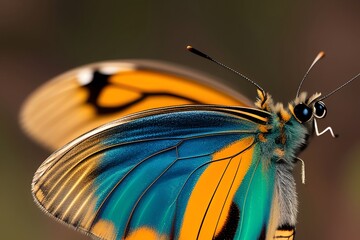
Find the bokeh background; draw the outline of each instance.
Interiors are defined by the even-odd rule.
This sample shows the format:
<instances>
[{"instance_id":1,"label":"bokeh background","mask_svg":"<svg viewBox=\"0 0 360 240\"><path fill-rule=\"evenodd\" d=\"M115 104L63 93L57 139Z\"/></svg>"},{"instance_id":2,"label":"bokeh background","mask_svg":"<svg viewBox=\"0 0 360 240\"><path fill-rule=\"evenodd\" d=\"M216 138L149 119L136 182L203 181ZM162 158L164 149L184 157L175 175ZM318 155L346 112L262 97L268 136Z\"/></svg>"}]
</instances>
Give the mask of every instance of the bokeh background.
<instances>
[{"instance_id":1,"label":"bokeh background","mask_svg":"<svg viewBox=\"0 0 360 240\"><path fill-rule=\"evenodd\" d=\"M191 44L205 51L255 80L274 96L275 100L286 102L294 98L297 86L307 68L320 50L324 50L328 55L310 74L303 87L310 92L319 91L327 93L360 71L360 0L331 1L327 0L311 1L290 1L286 0L270 1L149 1L136 0L128 1L89 1L39 0L13 1L0 0L0 185L1 189L0 206L1 239L87 239L87 237L51 219L39 210L32 200L30 186L33 174L37 168L50 153L24 135L18 123L18 117L21 105L31 92L49 79L71 68L97 61L129 58L154 59L179 63L214 75L255 101L255 88L238 77L187 52L184 46ZM307 185L300 184L300 166L296 167L295 175L298 185L300 205L296 239L358 239L360 220L360 119L360 79L327 100L328 117L320 122L321 129L330 125L341 137L333 140L329 134L314 138L311 144L300 156L306 163Z\"/></svg>"}]
</instances>

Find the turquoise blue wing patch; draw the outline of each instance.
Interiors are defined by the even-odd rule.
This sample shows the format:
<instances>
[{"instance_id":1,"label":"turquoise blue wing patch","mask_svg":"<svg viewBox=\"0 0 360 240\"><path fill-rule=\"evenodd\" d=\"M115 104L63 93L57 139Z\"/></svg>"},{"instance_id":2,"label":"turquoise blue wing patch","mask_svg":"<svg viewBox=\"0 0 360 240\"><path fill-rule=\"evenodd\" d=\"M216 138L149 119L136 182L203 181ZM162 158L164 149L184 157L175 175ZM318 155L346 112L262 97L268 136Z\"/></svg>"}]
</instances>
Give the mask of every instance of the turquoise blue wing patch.
<instances>
[{"instance_id":1,"label":"turquoise blue wing patch","mask_svg":"<svg viewBox=\"0 0 360 240\"><path fill-rule=\"evenodd\" d=\"M268 113L248 108L212 106L185 106L148 111L123 118L94 130L80 137L53 154L40 166L33 180L33 194L36 200L45 211L64 222L82 231L104 239L201 239L229 237L240 239L258 238L266 228L269 218L274 185L274 168L263 166L259 156L256 141L259 124L265 124L269 117Z\"/></svg>"}]
</instances>

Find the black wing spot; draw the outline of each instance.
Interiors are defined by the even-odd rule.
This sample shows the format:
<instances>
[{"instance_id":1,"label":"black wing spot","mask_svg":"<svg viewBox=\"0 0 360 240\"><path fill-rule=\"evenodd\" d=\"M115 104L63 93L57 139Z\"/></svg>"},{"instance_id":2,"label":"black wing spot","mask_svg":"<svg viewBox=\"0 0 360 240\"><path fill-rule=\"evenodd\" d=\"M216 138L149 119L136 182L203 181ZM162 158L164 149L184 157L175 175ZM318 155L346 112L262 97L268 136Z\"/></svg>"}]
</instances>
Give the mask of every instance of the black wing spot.
<instances>
[{"instance_id":1,"label":"black wing spot","mask_svg":"<svg viewBox=\"0 0 360 240\"><path fill-rule=\"evenodd\" d=\"M102 107L98 105L98 99L101 93L106 86L110 84L109 79L111 75L104 74L99 72L100 71L94 71L93 74L92 79L88 84L81 86L87 89L89 93L88 100L87 98L86 103L93 105L98 111Z\"/></svg>"},{"instance_id":2,"label":"black wing spot","mask_svg":"<svg viewBox=\"0 0 360 240\"><path fill-rule=\"evenodd\" d=\"M266 226L263 226L260 236L259 236L258 240L265 240L266 238Z\"/></svg>"},{"instance_id":3,"label":"black wing spot","mask_svg":"<svg viewBox=\"0 0 360 240\"><path fill-rule=\"evenodd\" d=\"M240 211L236 204L233 202L231 205L230 209L229 214L225 223L225 224L221 230L218 235L217 235L212 239L217 240L230 240L234 239L236 232L240 222Z\"/></svg>"},{"instance_id":4,"label":"black wing spot","mask_svg":"<svg viewBox=\"0 0 360 240\"><path fill-rule=\"evenodd\" d=\"M117 112L122 111L136 104L149 97L154 96L168 96L177 98L182 99L194 104L203 104L203 103L194 99L179 95L167 92L143 92L139 89L138 93L141 95L138 98L129 102L118 106L110 107L102 106L98 104L98 100L103 89L112 84L110 81L110 79L113 75L104 74L96 70L93 73L92 80L88 84L81 86L88 90L89 94L88 98L85 103L92 105L96 110L99 115L113 114ZM121 98L121 96L118 97Z\"/></svg>"}]
</instances>

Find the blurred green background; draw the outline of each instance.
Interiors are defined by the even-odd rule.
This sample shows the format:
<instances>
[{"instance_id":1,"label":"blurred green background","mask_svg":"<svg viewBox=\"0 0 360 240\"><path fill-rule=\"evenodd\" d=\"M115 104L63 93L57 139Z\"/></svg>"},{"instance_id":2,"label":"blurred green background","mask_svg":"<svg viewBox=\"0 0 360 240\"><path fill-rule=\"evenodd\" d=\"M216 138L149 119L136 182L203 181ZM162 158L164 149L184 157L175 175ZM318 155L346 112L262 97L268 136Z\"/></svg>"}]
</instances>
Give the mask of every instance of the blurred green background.
<instances>
[{"instance_id":1,"label":"blurred green background","mask_svg":"<svg viewBox=\"0 0 360 240\"><path fill-rule=\"evenodd\" d=\"M93 62L112 59L142 58L163 60L185 65L214 75L252 99L256 97L254 87L238 77L185 51L185 45L192 44L250 77L274 95L275 100L287 102L294 98L297 86L306 70L318 52L323 49L328 55L310 74L303 88L312 93L316 91L327 93L360 71L360 0L332 1L326 0L314 1L138 1L73 1L47 0L8 1L0 0L0 6L0 162L0 182L1 186L0 213L1 239L88 239L82 235L49 218L33 202L30 190L31 179L36 169L50 153L32 141L22 133L18 123L18 116L22 102L37 87L49 79L73 67ZM321 129L330 125L341 137L333 140L329 134L315 138L306 150L300 156L306 163L307 185L301 185L299 165L295 172L300 200L297 239L355 239L358 235L360 223L360 132L359 128L360 116L359 101L360 80L326 100L329 115L319 123Z\"/></svg>"}]
</instances>

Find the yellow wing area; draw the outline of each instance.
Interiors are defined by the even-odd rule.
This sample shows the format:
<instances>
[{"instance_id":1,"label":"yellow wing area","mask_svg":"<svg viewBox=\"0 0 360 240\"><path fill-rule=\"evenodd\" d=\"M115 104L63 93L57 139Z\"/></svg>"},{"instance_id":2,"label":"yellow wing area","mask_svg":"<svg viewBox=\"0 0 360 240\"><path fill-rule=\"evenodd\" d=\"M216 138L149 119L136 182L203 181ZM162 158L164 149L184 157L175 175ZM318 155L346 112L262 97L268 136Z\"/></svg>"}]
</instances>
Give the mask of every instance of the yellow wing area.
<instances>
[{"instance_id":1,"label":"yellow wing area","mask_svg":"<svg viewBox=\"0 0 360 240\"><path fill-rule=\"evenodd\" d=\"M223 228L226 222L232 201L235 194L247 172L251 164L253 157L253 147L249 147L253 144L254 138L250 137L236 142L213 155L213 161L204 172L195 186L188 203L184 217L179 239L213 239ZM240 155L238 151L243 151Z\"/></svg>"},{"instance_id":2,"label":"yellow wing area","mask_svg":"<svg viewBox=\"0 0 360 240\"><path fill-rule=\"evenodd\" d=\"M126 236L126 240L136 240L140 239L153 240L166 240L170 238L168 236L159 234L156 230L150 228L144 227L142 227L133 232L127 237Z\"/></svg>"},{"instance_id":3,"label":"yellow wing area","mask_svg":"<svg viewBox=\"0 0 360 240\"><path fill-rule=\"evenodd\" d=\"M32 137L43 145L53 150L62 146L73 139L90 130L101 125L126 115L148 109L169 106L189 104L212 104L246 106L252 106L251 102L244 97L209 77L184 68L168 64L151 61L116 61L110 62L96 63L78 68L65 73L44 84L28 98L21 112L21 120L23 128Z\"/></svg>"}]
</instances>

